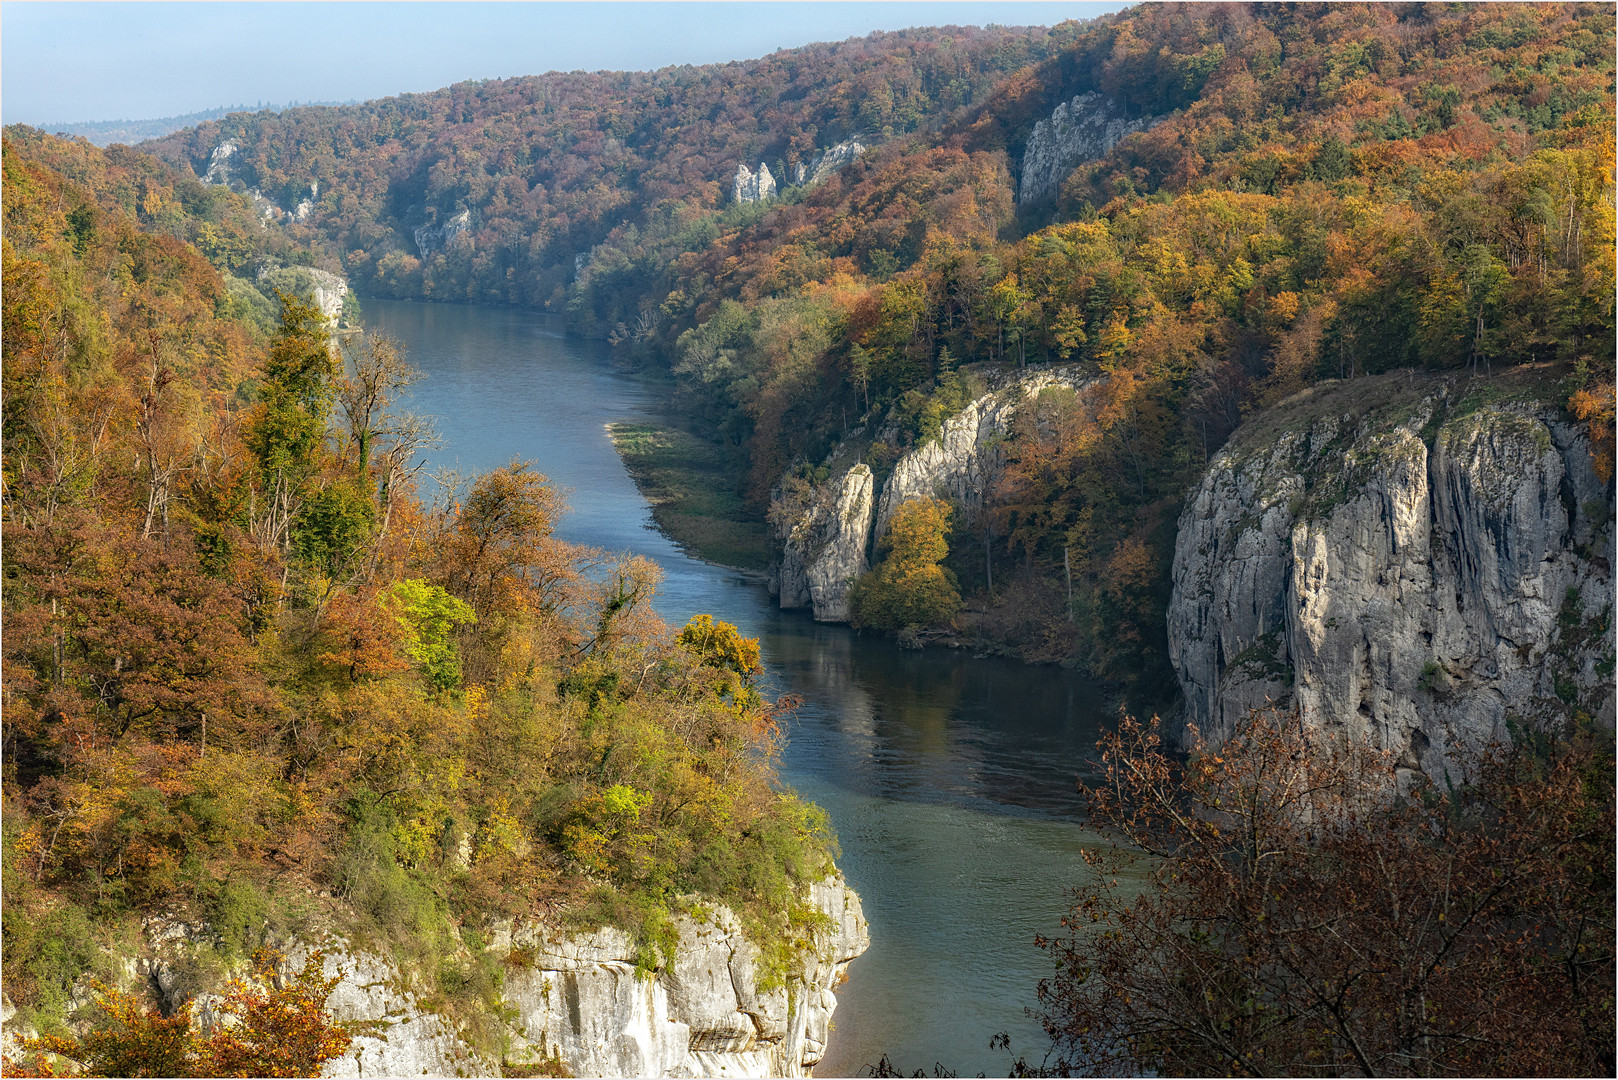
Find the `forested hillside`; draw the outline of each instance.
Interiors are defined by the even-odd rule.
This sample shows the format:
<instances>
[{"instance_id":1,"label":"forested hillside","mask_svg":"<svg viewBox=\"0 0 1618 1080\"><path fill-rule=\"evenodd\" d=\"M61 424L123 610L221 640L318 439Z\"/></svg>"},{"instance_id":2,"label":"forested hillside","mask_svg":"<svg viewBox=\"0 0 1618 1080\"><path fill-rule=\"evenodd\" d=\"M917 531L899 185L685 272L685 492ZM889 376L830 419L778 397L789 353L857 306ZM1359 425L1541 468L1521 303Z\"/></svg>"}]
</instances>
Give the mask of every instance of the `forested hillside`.
<instances>
[{"instance_id":1,"label":"forested hillside","mask_svg":"<svg viewBox=\"0 0 1618 1080\"><path fill-rule=\"evenodd\" d=\"M775 54L757 62L633 75L575 75L475 84L353 108L235 118L166 140L155 149L199 170L222 139L240 140L244 177L289 199L315 178L323 194L309 225L339 248L355 286L378 294L540 305L676 377L689 410L734 453L740 488L758 516L789 469L813 482L815 465L850 431L880 480L884 470L971 395L962 366L1075 362L1101 380L1081 396L1052 395L1006 444L1010 463L974 536L952 536L951 566L983 612L979 630L1041 658L1078 657L1103 676L1167 687L1163 623L1173 522L1194 476L1246 413L1318 381L1409 367L1563 364L1568 409L1590 424L1610 470L1613 354L1613 14L1601 6L1161 5L1044 31L921 31ZM1018 205L1016 184L1034 124L1080 93L1144 129L1070 173L1054 194ZM730 203L725 186L736 165L766 159L781 171L855 132L878 145L815 186L783 186L774 201ZM988 543L1021 568L990 594L978 562L958 555ZM437 227L463 211L466 226L429 253L412 240L416 227ZM1069 567L1077 583L1071 606L1056 586Z\"/></svg>"},{"instance_id":2,"label":"forested hillside","mask_svg":"<svg viewBox=\"0 0 1618 1080\"><path fill-rule=\"evenodd\" d=\"M228 140L240 146L229 163L238 179L290 210L316 182L320 189L307 228L334 243L356 288L376 295L561 307L580 256L617 227L660 229L672 222L697 227L728 201L737 164L766 162L782 178L821 149L858 134L869 140L922 130L957 108L980 100L1007 75L1046 58L1074 37L1071 22L1054 30L953 28L893 33L781 52L754 61L643 72L579 72L477 82L355 106L234 115L149 144L153 152L202 175L215 149ZM465 212L464 230L416 243L417 230L439 230Z\"/></svg>"},{"instance_id":3,"label":"forested hillside","mask_svg":"<svg viewBox=\"0 0 1618 1080\"><path fill-rule=\"evenodd\" d=\"M267 257L276 234L260 229L246 200L124 148L106 152L19 131L4 142L4 969L6 994L40 1030L56 1029L89 975L126 980L118 952L150 914L181 912L211 933L177 993L187 998L263 944L311 925L358 937L390 953L430 1007L470 1023L499 997L500 967L482 954L476 929L501 913L568 910L575 922L609 922L638 934L647 970L662 964L672 910L697 893L732 905L763 947L765 973L782 970L808 921L805 887L828 873L833 843L823 813L776 785L771 754L778 709L756 690L758 645L703 617L675 632L651 613L655 566L561 543L550 534L565 506L546 480L521 461L448 491L417 490L427 428L395 407L413 372L392 342L350 334L334 349L328 319L295 296L282 296L269 334L242 319L223 266Z\"/></svg>"}]
</instances>

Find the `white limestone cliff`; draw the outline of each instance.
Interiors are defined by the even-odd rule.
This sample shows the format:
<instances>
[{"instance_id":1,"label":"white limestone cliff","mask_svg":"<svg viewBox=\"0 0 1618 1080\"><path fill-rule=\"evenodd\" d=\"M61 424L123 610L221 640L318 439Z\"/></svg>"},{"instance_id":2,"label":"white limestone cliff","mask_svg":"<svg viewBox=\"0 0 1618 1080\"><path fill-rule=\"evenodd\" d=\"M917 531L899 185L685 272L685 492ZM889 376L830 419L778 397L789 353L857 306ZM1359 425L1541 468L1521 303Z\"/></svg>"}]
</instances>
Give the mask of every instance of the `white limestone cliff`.
<instances>
[{"instance_id":1,"label":"white limestone cliff","mask_svg":"<svg viewBox=\"0 0 1618 1080\"><path fill-rule=\"evenodd\" d=\"M795 182L801 185L812 186L821 182L854 161L869 148L857 136L829 147L811 161L799 166Z\"/></svg>"},{"instance_id":2,"label":"white limestone cliff","mask_svg":"<svg viewBox=\"0 0 1618 1080\"><path fill-rule=\"evenodd\" d=\"M782 550L770 583L783 609L812 607L817 621L844 622L850 618L848 600L855 580L869 568L871 545L883 536L899 506L916 499L939 496L954 503L964 525L974 521L1005 461L1001 445L1018 408L1050 387L1080 388L1086 381L1077 369L1066 366L999 376L1000 383L944 422L939 436L907 451L897 462L874 500L875 478L867 464L854 464L813 489L805 506L792 507L777 493L772 512Z\"/></svg>"},{"instance_id":3,"label":"white limestone cliff","mask_svg":"<svg viewBox=\"0 0 1618 1080\"><path fill-rule=\"evenodd\" d=\"M449 249L463 233L468 235L472 226L470 209L464 208L440 225L419 227L414 230L413 237L420 256L424 258L440 250Z\"/></svg>"},{"instance_id":4,"label":"white limestone cliff","mask_svg":"<svg viewBox=\"0 0 1618 1080\"><path fill-rule=\"evenodd\" d=\"M980 397L943 423L940 435L910 450L897 461L881 492L875 532L877 540L885 534L897 509L908 501L936 496L956 504L962 524L970 524L982 509L984 498L1003 465L1002 439L1009 433L1011 421L1020 405L1052 386L1074 388L1084 381L1075 368L1055 368L1028 373Z\"/></svg>"},{"instance_id":5,"label":"white limestone cliff","mask_svg":"<svg viewBox=\"0 0 1618 1080\"><path fill-rule=\"evenodd\" d=\"M227 185L231 176L230 158L239 150L238 144L229 139L220 144L211 152L207 169L202 179L205 184Z\"/></svg>"},{"instance_id":6,"label":"white limestone cliff","mask_svg":"<svg viewBox=\"0 0 1618 1080\"><path fill-rule=\"evenodd\" d=\"M765 202L774 197L776 190L776 182L766 163L762 162L756 174L749 170L745 164L739 164L738 169L733 179L733 198L736 203Z\"/></svg>"},{"instance_id":7,"label":"white limestone cliff","mask_svg":"<svg viewBox=\"0 0 1618 1080\"><path fill-rule=\"evenodd\" d=\"M1087 92L1059 104L1048 119L1037 122L1024 150L1019 181L1018 202L1025 205L1054 194L1068 175L1081 163L1103 157L1127 135L1150 128L1157 121L1147 118L1127 119L1116 104L1098 93Z\"/></svg>"},{"instance_id":8,"label":"white limestone cliff","mask_svg":"<svg viewBox=\"0 0 1618 1080\"><path fill-rule=\"evenodd\" d=\"M701 906L676 920L677 944L655 972L637 968L637 944L628 933L608 927L580 934L535 921L495 924L487 947L504 964L503 1006L496 1020L502 1052L427 1006L392 961L329 934L313 934L284 944L279 978L298 972L318 948L325 977L340 979L326 1002L336 1019L360 1026L348 1054L328 1062L322 1075L334 1077L501 1076L505 1067L559 1066L576 1077L807 1076L825 1052L838 986L850 962L869 946L869 933L857 896L839 875L811 885L806 899L826 920L795 964L772 980L736 915L722 905ZM138 954L121 958L124 988L149 995L167 1010L190 1000L196 1022L206 1028L218 1022L219 986L198 983L193 953L212 939L208 927L174 918L153 918L145 926ZM7 998L1 1018L7 1052L20 1049L13 1008ZM74 1005L90 1001L87 980Z\"/></svg>"},{"instance_id":9,"label":"white limestone cliff","mask_svg":"<svg viewBox=\"0 0 1618 1080\"><path fill-rule=\"evenodd\" d=\"M348 282L341 275L311 267L298 266L280 267L265 266L258 272L257 279L262 291L268 294L277 289L283 292L300 296L314 305L332 325L340 319L349 290Z\"/></svg>"},{"instance_id":10,"label":"white limestone cliff","mask_svg":"<svg viewBox=\"0 0 1618 1080\"><path fill-rule=\"evenodd\" d=\"M849 598L854 581L869 568L868 557L874 501L874 477L868 465L855 464L835 486L824 486L800 521L786 534L777 577L781 608L812 607L816 621L847 622L850 617Z\"/></svg>"},{"instance_id":11,"label":"white limestone cliff","mask_svg":"<svg viewBox=\"0 0 1618 1080\"><path fill-rule=\"evenodd\" d=\"M1508 722L1548 723L1581 710L1612 728L1613 584L1612 485L1597 481L1586 436L1540 396L1480 406L1465 379L1431 380L1401 392L1401 374L1336 385L1252 419L1212 463L1179 521L1168 622L1170 651L1186 701L1186 718L1216 743L1248 709L1271 702L1295 705L1313 728L1340 731L1396 754L1403 768L1440 777L1462 751L1508 736Z\"/></svg>"}]
</instances>

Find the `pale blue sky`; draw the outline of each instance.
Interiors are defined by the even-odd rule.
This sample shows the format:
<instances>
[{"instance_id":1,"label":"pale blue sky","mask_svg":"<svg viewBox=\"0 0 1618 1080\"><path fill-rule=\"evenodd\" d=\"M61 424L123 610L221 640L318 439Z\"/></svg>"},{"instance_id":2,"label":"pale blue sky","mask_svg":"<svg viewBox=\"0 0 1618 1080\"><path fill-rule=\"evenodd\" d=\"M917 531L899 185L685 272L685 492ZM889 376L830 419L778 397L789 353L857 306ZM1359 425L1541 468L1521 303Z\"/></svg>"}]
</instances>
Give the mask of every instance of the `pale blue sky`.
<instances>
[{"instance_id":1,"label":"pale blue sky","mask_svg":"<svg viewBox=\"0 0 1618 1080\"><path fill-rule=\"evenodd\" d=\"M12 2L0 3L0 117L6 123L41 124L155 118L228 105L273 102L364 99L431 90L462 80L543 73L550 70L632 70L753 58L781 48L921 25L1048 25L1070 18L1087 18L1128 6L1120 2L1102 2L700 3L150 3Z\"/></svg>"}]
</instances>

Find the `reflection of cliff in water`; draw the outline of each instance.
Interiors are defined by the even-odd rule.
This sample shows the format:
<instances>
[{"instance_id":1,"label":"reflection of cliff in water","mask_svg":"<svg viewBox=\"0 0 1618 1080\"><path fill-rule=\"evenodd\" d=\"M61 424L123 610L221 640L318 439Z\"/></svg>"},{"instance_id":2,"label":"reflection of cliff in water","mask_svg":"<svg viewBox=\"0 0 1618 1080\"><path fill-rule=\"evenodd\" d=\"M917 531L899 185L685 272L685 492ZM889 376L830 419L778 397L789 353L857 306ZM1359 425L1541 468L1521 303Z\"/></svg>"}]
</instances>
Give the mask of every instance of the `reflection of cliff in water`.
<instances>
[{"instance_id":1,"label":"reflection of cliff in water","mask_svg":"<svg viewBox=\"0 0 1618 1080\"><path fill-rule=\"evenodd\" d=\"M1021 810L1072 818L1080 815L1075 780L1087 769L1106 709L1098 688L1078 675L1053 668L1037 669L1000 659L975 659L954 650L908 651L873 635L858 635L788 613L771 622L765 636L766 665L778 681L803 696L804 704L789 729L792 745L786 756L789 771L807 772L858 792L885 797L975 805L980 809Z\"/></svg>"}]
</instances>

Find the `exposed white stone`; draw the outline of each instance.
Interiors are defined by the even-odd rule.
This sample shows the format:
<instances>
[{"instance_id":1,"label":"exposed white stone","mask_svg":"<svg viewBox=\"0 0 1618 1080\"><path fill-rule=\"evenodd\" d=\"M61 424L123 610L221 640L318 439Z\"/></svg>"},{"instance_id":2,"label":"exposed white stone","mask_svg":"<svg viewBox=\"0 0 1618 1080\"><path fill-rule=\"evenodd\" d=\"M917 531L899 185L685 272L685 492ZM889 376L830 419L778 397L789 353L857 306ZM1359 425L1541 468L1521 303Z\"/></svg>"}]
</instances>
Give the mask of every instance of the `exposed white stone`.
<instances>
[{"instance_id":1,"label":"exposed white stone","mask_svg":"<svg viewBox=\"0 0 1618 1080\"><path fill-rule=\"evenodd\" d=\"M746 936L737 917L724 906L710 907L703 918L682 917L675 923L678 936L672 964L652 976L636 970L634 941L612 928L568 936L538 924L517 928L510 936L512 947L526 950L528 967L507 972L505 997L516 1010L508 1059L518 1063L559 1058L574 1076L805 1076L823 1054L836 997L831 992L852 960L868 947L869 936L857 897L839 877L811 886L810 903L830 919L831 929L816 934L812 950L779 986L762 990L758 949Z\"/></svg>"},{"instance_id":2,"label":"exposed white stone","mask_svg":"<svg viewBox=\"0 0 1618 1080\"><path fill-rule=\"evenodd\" d=\"M869 568L867 558L874 501L874 477L868 466L856 463L836 484L823 487L807 513L786 537L778 575L782 608L812 606L817 621L844 622L850 619L849 595L854 581Z\"/></svg>"},{"instance_id":3,"label":"exposed white stone","mask_svg":"<svg viewBox=\"0 0 1618 1080\"><path fill-rule=\"evenodd\" d=\"M701 905L676 920L677 945L654 972L637 967L637 941L625 931L608 926L589 933L568 932L546 923L501 921L489 927L488 948L505 962L504 1060L514 1065L557 1063L577 1077L806 1076L823 1055L836 999L832 991L870 939L858 898L839 875L811 885L806 900L827 920L792 967L770 984L760 964L760 953L735 914L722 905ZM451 1021L425 1007L405 975L387 959L340 939L313 935L284 944L276 978L290 978L319 950L324 977L339 979L326 1002L336 1020L362 1025L347 1055L327 1063L322 1075L334 1077L500 1076L502 1062L475 1048ZM208 927L155 917L144 926L142 952L124 961L124 987L156 992L166 1009L190 1000L196 1022L206 1031L221 1023L219 987L184 984L185 952L212 939ZM16 1028L12 1003L0 998L4 1046L13 1056L33 1030Z\"/></svg>"},{"instance_id":4,"label":"exposed white stone","mask_svg":"<svg viewBox=\"0 0 1618 1080\"><path fill-rule=\"evenodd\" d=\"M308 195L298 203L289 216L294 220L300 222L307 220L313 209L315 201L318 197L318 181L311 181Z\"/></svg>"},{"instance_id":5,"label":"exposed white stone","mask_svg":"<svg viewBox=\"0 0 1618 1080\"><path fill-rule=\"evenodd\" d=\"M233 141L228 140L223 142L211 152L208 166L202 179L204 183L221 185L228 184L231 175L230 158L239 151L239 146Z\"/></svg>"},{"instance_id":6,"label":"exposed white stone","mask_svg":"<svg viewBox=\"0 0 1618 1080\"><path fill-rule=\"evenodd\" d=\"M314 305L330 323L335 323L341 315L349 289L346 279L340 275L315 268L302 266L282 267L265 266L257 273L257 281L268 289L276 288L302 297Z\"/></svg>"},{"instance_id":7,"label":"exposed white stone","mask_svg":"<svg viewBox=\"0 0 1618 1080\"><path fill-rule=\"evenodd\" d=\"M761 162L757 174L750 171L745 164L740 164L733 180L733 198L736 203L764 202L774 197L776 190L776 182L766 163Z\"/></svg>"},{"instance_id":8,"label":"exposed white stone","mask_svg":"<svg viewBox=\"0 0 1618 1080\"><path fill-rule=\"evenodd\" d=\"M776 529L783 548L770 582L783 609L812 607L817 621L846 622L850 618L849 597L855 580L869 568L871 544L883 536L899 506L916 499L939 496L957 505L963 525L976 521L988 492L1005 461L1001 443L1018 408L1050 387L1080 388L1086 381L1075 367L1056 367L1012 376L944 422L940 436L910 450L899 459L876 501L875 526L872 530L874 477L866 464L856 464L813 490L806 508L790 508L778 498L772 520L785 519Z\"/></svg>"},{"instance_id":9,"label":"exposed white stone","mask_svg":"<svg viewBox=\"0 0 1618 1080\"><path fill-rule=\"evenodd\" d=\"M1307 418L1265 446L1249 446L1241 431L1213 463L1180 519L1168 622L1170 652L1186 698L1186 717L1217 743L1247 710L1270 701L1294 703L1311 727L1342 731L1398 755L1403 767L1437 776L1456 765L1456 752L1506 737L1508 715L1529 723L1565 714L1570 687L1580 706L1603 718L1612 714L1611 677L1599 666L1613 654L1612 619L1599 640L1574 642L1560 622L1565 601L1575 596L1586 620L1613 606L1611 488L1595 481L1585 436L1544 406L1522 403L1451 415L1457 389L1441 385L1358 420L1334 414Z\"/></svg>"},{"instance_id":10,"label":"exposed white stone","mask_svg":"<svg viewBox=\"0 0 1618 1080\"><path fill-rule=\"evenodd\" d=\"M881 492L874 539L880 540L886 532L897 509L905 503L919 498L940 497L957 504L963 525L973 522L982 508L985 495L1005 462L1000 442L1009 432L1012 419L1020 406L1052 386L1079 387L1084 381L1074 368L1056 368L1027 373L1004 387L983 395L944 422L940 436L910 450L899 459Z\"/></svg>"},{"instance_id":11,"label":"exposed white stone","mask_svg":"<svg viewBox=\"0 0 1618 1080\"><path fill-rule=\"evenodd\" d=\"M1146 118L1127 119L1115 104L1097 92L1080 94L1056 107L1050 118L1037 122L1024 150L1018 194L1019 204L1030 203L1054 193L1066 177L1081 163L1103 157L1120 141L1131 133L1148 129L1159 121Z\"/></svg>"},{"instance_id":12,"label":"exposed white stone","mask_svg":"<svg viewBox=\"0 0 1618 1080\"><path fill-rule=\"evenodd\" d=\"M426 257L437 251L449 248L461 235L469 233L471 226L471 214L469 208L464 208L441 225L420 227L414 230L413 238L421 257Z\"/></svg>"},{"instance_id":13,"label":"exposed white stone","mask_svg":"<svg viewBox=\"0 0 1618 1080\"><path fill-rule=\"evenodd\" d=\"M869 148L856 137L828 148L806 165L800 165L794 182L801 185L811 186L821 182L856 159Z\"/></svg>"}]
</instances>

